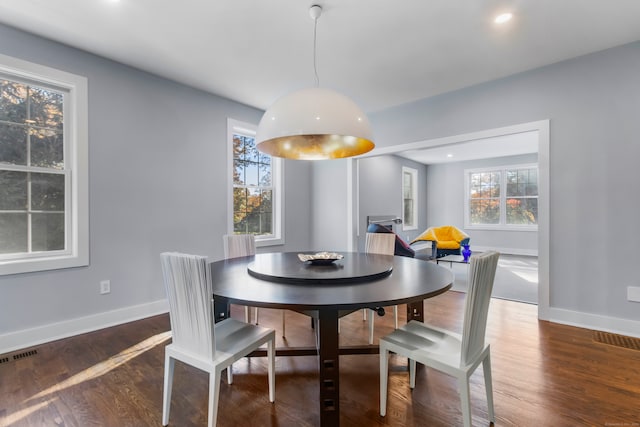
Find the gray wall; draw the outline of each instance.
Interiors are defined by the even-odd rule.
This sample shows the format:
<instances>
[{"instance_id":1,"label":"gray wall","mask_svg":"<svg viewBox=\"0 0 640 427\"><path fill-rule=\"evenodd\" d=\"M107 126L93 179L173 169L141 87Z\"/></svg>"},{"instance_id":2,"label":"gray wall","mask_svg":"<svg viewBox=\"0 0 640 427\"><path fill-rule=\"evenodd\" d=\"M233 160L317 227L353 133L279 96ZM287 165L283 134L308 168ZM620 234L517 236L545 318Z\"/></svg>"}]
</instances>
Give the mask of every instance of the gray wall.
<instances>
[{"instance_id":1,"label":"gray wall","mask_svg":"<svg viewBox=\"0 0 640 427\"><path fill-rule=\"evenodd\" d=\"M312 161L312 185L311 190L313 206L319 209L312 209L312 219L311 224L312 230L311 245L308 249L320 251L349 251L349 192L347 159L328 161ZM291 214L298 214L294 209Z\"/></svg>"},{"instance_id":2,"label":"gray wall","mask_svg":"<svg viewBox=\"0 0 640 427\"><path fill-rule=\"evenodd\" d=\"M397 156L387 155L358 159L359 187L359 227L358 250L364 251L368 215L395 215L402 218L402 167L406 166L418 170L418 225L417 230L411 230L403 231L402 225L394 225L394 231L408 243L427 228L428 209L427 204L428 193L427 166Z\"/></svg>"},{"instance_id":3,"label":"gray wall","mask_svg":"<svg viewBox=\"0 0 640 427\"><path fill-rule=\"evenodd\" d=\"M464 198L465 192L464 169L488 168L507 165L530 164L537 164L537 154L530 155L512 156L489 159L431 165L427 166L427 192L428 196L427 214L429 226L436 226L448 224L454 225L463 230L471 237L471 248L487 249L489 248L498 250L502 253L509 253L537 255L537 233L533 231L501 231L469 229L464 229Z\"/></svg>"},{"instance_id":4,"label":"gray wall","mask_svg":"<svg viewBox=\"0 0 640 427\"><path fill-rule=\"evenodd\" d=\"M261 111L148 74L117 63L0 25L0 53L88 77L89 91L90 267L0 277L0 354L7 343L7 334L75 319L152 303L165 298L160 272L159 253L168 249L208 255L212 259L223 258L222 235L226 232L227 210L227 117L257 123L261 116ZM311 202L309 191L311 180L310 165L304 162L285 162L286 244L275 250L297 250L308 247ZM111 279L111 294L99 295L99 280ZM57 329L61 333L78 325L68 325Z\"/></svg>"},{"instance_id":5,"label":"gray wall","mask_svg":"<svg viewBox=\"0 0 640 427\"><path fill-rule=\"evenodd\" d=\"M575 323L582 323L588 315L589 320L607 324L615 319L640 320L640 304L626 300L627 285L640 286L635 264L628 259L635 251L640 233L640 223L637 218L640 207L636 186L640 144L638 140L640 133L640 41L480 85L409 104L370 115L377 144L381 147L479 131L541 120L550 119L550 307L572 312Z\"/></svg>"},{"instance_id":6,"label":"gray wall","mask_svg":"<svg viewBox=\"0 0 640 427\"><path fill-rule=\"evenodd\" d=\"M0 53L89 77L90 223L90 267L0 277L0 342L4 334L164 300L157 258L162 250L182 250L203 253L215 259L222 257L221 237L226 225L226 118L257 123L260 111L143 73L128 67L0 25ZM634 254L640 228L637 218L640 202L635 189L640 129L640 42L638 42L369 115L379 147L449 136L546 119L551 119L550 174L550 305L582 315L604 315L601 325L617 319L640 320L639 304L626 301L626 286L640 286L630 254ZM346 190L329 204L312 198L311 191L319 185L308 162L289 162L285 165L286 205L285 245L275 249L304 250L321 230L312 231L311 214L333 209L348 213L341 201L350 197ZM98 281L112 279L112 294L99 296Z\"/></svg>"}]
</instances>

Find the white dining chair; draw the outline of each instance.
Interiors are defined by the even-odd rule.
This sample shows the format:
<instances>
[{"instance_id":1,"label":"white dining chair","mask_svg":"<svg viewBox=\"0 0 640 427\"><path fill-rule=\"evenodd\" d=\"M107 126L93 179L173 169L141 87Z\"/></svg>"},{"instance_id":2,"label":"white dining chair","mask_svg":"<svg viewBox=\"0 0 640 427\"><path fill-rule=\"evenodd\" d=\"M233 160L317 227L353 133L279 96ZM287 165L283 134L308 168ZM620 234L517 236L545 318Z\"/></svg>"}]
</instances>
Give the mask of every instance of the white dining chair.
<instances>
[{"instance_id":1,"label":"white dining chair","mask_svg":"<svg viewBox=\"0 0 640 427\"><path fill-rule=\"evenodd\" d=\"M256 251L255 237L250 234L235 234L231 235L223 235L224 256L226 259L250 256L255 255ZM245 318L245 323L250 323L250 306L244 306ZM255 313L256 324L258 324L258 308L254 307Z\"/></svg>"},{"instance_id":2,"label":"white dining chair","mask_svg":"<svg viewBox=\"0 0 640 427\"><path fill-rule=\"evenodd\" d=\"M462 335L444 329L413 321L380 339L380 416L386 416L388 377L388 369L389 351L409 359L409 384L411 389L415 388L416 361L457 378L461 401L464 427L471 427L471 415L469 378L481 362L483 366L489 420L495 422L493 400L490 355L490 345L485 343L485 334L490 300L499 254L495 252L486 252L471 258L469 270L470 274L469 287L465 299L464 321Z\"/></svg>"},{"instance_id":3,"label":"white dining chair","mask_svg":"<svg viewBox=\"0 0 640 427\"><path fill-rule=\"evenodd\" d=\"M224 253L225 259L249 256L255 255L256 251L255 235L247 234L223 235ZM282 325L282 336L285 337L285 311L281 309ZM249 307L245 305L245 322L250 323L251 319ZM255 324L259 324L259 312L258 307L254 307L254 312Z\"/></svg>"},{"instance_id":4,"label":"white dining chair","mask_svg":"<svg viewBox=\"0 0 640 427\"><path fill-rule=\"evenodd\" d=\"M229 318L214 324L214 309L212 287L209 270L205 257L176 253L161 253L161 263L165 287L169 303L172 343L165 347L165 363L162 425L167 426L169 418L175 359L209 373L209 390L208 427L216 426L221 375L222 370L227 369L229 385L232 383L231 364L267 343L269 401L274 403L275 395L275 330L245 323Z\"/></svg>"},{"instance_id":5,"label":"white dining chair","mask_svg":"<svg viewBox=\"0 0 640 427\"><path fill-rule=\"evenodd\" d=\"M393 256L395 251L395 235L391 233L370 233L366 233L365 248L365 253L388 255ZM373 344L374 334L374 326L375 312L369 308L369 344ZM398 327L398 306L394 304L393 308L395 328L396 330Z\"/></svg>"}]
</instances>

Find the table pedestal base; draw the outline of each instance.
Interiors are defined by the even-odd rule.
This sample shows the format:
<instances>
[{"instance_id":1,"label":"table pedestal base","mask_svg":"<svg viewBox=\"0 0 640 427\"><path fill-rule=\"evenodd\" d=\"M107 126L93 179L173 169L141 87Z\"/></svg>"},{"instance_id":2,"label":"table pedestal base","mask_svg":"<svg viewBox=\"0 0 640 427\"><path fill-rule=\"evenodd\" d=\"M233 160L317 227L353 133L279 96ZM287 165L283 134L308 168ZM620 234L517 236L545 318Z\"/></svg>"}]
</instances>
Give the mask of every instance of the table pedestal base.
<instances>
[{"instance_id":1,"label":"table pedestal base","mask_svg":"<svg viewBox=\"0 0 640 427\"><path fill-rule=\"evenodd\" d=\"M424 322L424 308L423 301L407 303L406 308L407 306L407 323L412 320L421 321L419 322Z\"/></svg>"},{"instance_id":2,"label":"table pedestal base","mask_svg":"<svg viewBox=\"0 0 640 427\"><path fill-rule=\"evenodd\" d=\"M339 426L340 422L339 397L339 350L338 323L338 314L337 310L321 310L319 313L319 360L320 402L320 412L321 426Z\"/></svg>"},{"instance_id":3,"label":"table pedestal base","mask_svg":"<svg viewBox=\"0 0 640 427\"><path fill-rule=\"evenodd\" d=\"M282 348L276 349L276 356L304 356L319 355L319 375L320 389L319 402L321 426L339 427L340 423L340 416L339 359L339 355L364 354L379 354L379 347L375 345L368 345L339 347L338 322L338 311L332 310L322 310L318 312L319 317L318 322L319 348L308 347L290 348ZM414 320L423 321L424 317L423 301L407 304L407 321ZM256 350L248 356L266 356L266 350Z\"/></svg>"}]
</instances>

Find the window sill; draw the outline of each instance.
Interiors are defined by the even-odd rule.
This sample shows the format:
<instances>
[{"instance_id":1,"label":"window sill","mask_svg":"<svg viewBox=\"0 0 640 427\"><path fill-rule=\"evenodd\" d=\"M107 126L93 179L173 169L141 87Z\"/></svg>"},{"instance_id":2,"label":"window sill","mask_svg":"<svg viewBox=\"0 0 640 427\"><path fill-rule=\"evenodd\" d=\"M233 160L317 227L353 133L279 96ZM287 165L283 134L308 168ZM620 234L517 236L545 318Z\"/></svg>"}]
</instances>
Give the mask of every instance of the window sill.
<instances>
[{"instance_id":1,"label":"window sill","mask_svg":"<svg viewBox=\"0 0 640 427\"><path fill-rule=\"evenodd\" d=\"M59 256L39 257L35 258L0 261L0 276L24 273L36 272L61 269L76 267L89 266L88 256L61 255Z\"/></svg>"},{"instance_id":2,"label":"window sill","mask_svg":"<svg viewBox=\"0 0 640 427\"><path fill-rule=\"evenodd\" d=\"M284 245L284 238L282 237L279 238L273 237L274 238L256 239L256 247L267 247L271 246Z\"/></svg>"}]
</instances>

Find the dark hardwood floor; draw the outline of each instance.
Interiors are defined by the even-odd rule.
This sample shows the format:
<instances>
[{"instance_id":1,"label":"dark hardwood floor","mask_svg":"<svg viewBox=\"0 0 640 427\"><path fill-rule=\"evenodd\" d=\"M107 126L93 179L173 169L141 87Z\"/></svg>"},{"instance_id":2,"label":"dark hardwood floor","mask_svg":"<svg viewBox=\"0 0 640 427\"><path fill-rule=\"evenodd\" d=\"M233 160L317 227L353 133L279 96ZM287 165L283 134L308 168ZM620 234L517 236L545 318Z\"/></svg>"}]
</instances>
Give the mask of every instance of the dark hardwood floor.
<instances>
[{"instance_id":1,"label":"dark hardwood floor","mask_svg":"<svg viewBox=\"0 0 640 427\"><path fill-rule=\"evenodd\" d=\"M594 331L537 321L536 306L495 299L491 303L487 337L492 347L494 395L497 426L640 426L640 351L594 342ZM161 412L164 347L170 340L168 315L163 315L35 347L38 354L0 364L0 426L94 426L161 426ZM341 426L461 426L460 404L454 379L430 369L419 368L415 391L409 390L405 359L391 357L388 416L379 417L379 368L377 355L341 356ZM278 357L276 363L276 403L268 403L265 359L261 358L244 359L235 364L234 384L229 386L222 380L218 426L315 426L319 424L316 356L300 357ZM206 426L207 404L207 375L177 362L174 382L170 426ZM279 311L260 309L261 324L277 328L278 346L313 346L314 338L308 317L287 311L287 339L282 340ZM426 319L430 323L460 331L464 293L448 292L425 302ZM367 325L360 310L342 320L340 339L342 344L367 343ZM473 425L489 426L482 373L480 368L471 378ZM394 316L376 317L376 336L391 332ZM242 309L234 306L233 317L242 318Z\"/></svg>"}]
</instances>

